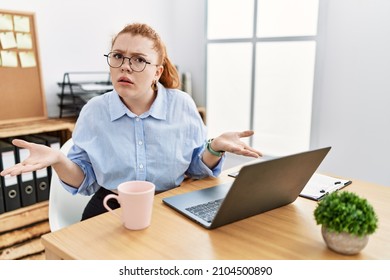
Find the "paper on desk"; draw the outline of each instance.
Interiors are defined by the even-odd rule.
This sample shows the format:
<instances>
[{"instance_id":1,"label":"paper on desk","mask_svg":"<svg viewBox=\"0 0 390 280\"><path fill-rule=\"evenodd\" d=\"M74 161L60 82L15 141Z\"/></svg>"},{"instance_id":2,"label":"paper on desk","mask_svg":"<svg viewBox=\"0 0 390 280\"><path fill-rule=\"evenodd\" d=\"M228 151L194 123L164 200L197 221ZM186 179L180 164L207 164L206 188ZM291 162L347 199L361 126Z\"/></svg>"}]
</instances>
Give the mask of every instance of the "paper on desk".
<instances>
[{"instance_id":1,"label":"paper on desk","mask_svg":"<svg viewBox=\"0 0 390 280\"><path fill-rule=\"evenodd\" d=\"M331 193L340 189L352 183L350 180L341 179L337 178L316 173L315 172L304 188L300 194L300 196L315 200L319 200L327 194Z\"/></svg>"}]
</instances>

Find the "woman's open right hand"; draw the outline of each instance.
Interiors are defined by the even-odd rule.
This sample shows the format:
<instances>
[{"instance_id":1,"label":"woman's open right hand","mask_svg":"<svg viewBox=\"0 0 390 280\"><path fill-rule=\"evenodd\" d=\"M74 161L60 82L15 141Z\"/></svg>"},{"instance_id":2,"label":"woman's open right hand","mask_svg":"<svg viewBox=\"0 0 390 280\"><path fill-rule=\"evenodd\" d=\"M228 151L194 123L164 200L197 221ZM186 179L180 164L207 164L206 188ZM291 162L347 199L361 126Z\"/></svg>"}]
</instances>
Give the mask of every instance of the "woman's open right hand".
<instances>
[{"instance_id":1,"label":"woman's open right hand","mask_svg":"<svg viewBox=\"0 0 390 280\"><path fill-rule=\"evenodd\" d=\"M24 149L29 149L30 155L26 159L19 163L11 167L4 169L0 174L2 176L10 175L15 176L27 172L36 171L54 164L58 161L61 154L61 151L53 149L47 146L33 143L18 139L13 139L12 144L19 148Z\"/></svg>"}]
</instances>

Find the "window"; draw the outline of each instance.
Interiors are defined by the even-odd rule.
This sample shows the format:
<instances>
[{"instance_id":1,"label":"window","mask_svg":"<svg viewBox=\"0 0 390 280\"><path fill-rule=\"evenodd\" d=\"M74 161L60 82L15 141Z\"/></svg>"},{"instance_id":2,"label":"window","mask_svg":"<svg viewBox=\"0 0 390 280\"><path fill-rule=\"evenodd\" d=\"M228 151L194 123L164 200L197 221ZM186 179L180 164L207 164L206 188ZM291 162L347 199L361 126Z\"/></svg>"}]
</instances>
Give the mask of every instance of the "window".
<instances>
[{"instance_id":1,"label":"window","mask_svg":"<svg viewBox=\"0 0 390 280\"><path fill-rule=\"evenodd\" d=\"M255 130L255 136L248 140L251 145L265 153L274 155L291 153L308 149L310 142L311 110L315 63L318 8L318 0L207 0L207 7L207 122L210 138L226 131Z\"/></svg>"}]
</instances>

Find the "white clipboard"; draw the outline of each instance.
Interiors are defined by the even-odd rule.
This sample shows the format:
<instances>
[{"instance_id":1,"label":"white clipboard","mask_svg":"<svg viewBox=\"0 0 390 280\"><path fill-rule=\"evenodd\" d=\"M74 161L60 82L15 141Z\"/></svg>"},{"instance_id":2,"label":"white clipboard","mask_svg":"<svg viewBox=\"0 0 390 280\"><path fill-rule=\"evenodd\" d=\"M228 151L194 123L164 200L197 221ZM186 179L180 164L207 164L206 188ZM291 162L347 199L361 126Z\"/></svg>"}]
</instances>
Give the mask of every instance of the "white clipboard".
<instances>
[{"instance_id":1,"label":"white clipboard","mask_svg":"<svg viewBox=\"0 0 390 280\"><path fill-rule=\"evenodd\" d=\"M316 173L315 172L304 188L300 194L301 197L303 197L318 201L320 200L328 194L341 189L352 183L352 181L338 178L324 175Z\"/></svg>"}]
</instances>

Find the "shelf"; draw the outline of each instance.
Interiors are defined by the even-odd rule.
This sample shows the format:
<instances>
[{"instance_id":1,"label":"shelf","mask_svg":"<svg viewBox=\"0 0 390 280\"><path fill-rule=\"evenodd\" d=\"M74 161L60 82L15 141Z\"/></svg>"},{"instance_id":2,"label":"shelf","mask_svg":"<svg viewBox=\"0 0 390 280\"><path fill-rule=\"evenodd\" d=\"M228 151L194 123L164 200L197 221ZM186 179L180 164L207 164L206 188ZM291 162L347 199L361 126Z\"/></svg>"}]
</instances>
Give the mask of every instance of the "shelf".
<instances>
[{"instance_id":1,"label":"shelf","mask_svg":"<svg viewBox=\"0 0 390 280\"><path fill-rule=\"evenodd\" d=\"M0 125L0 138L5 138L9 137L25 135L42 133L58 131L63 131L70 134L73 131L75 123L73 119L44 119L46 120L30 121L23 122L16 124L4 124ZM66 138L62 140L67 140Z\"/></svg>"},{"instance_id":2,"label":"shelf","mask_svg":"<svg viewBox=\"0 0 390 280\"><path fill-rule=\"evenodd\" d=\"M5 213L0 216L0 224L2 225L0 231L0 260L10 260L21 259L28 260L39 259L37 260L45 259L44 248L43 244L41 242L41 236L46 233L50 232L50 228L48 218L48 212L49 204L47 200L36 204Z\"/></svg>"},{"instance_id":3,"label":"shelf","mask_svg":"<svg viewBox=\"0 0 390 280\"><path fill-rule=\"evenodd\" d=\"M48 217L48 209L49 201L47 200L29 206L25 206L17 209L0 214L0 260L21 259L45 259L44 248L41 242L41 235L50 232ZM61 145L70 138L75 125L75 118L49 119L20 122L14 124L0 124L0 138L5 138L44 133L51 134L56 134L61 138Z\"/></svg>"}]
</instances>

